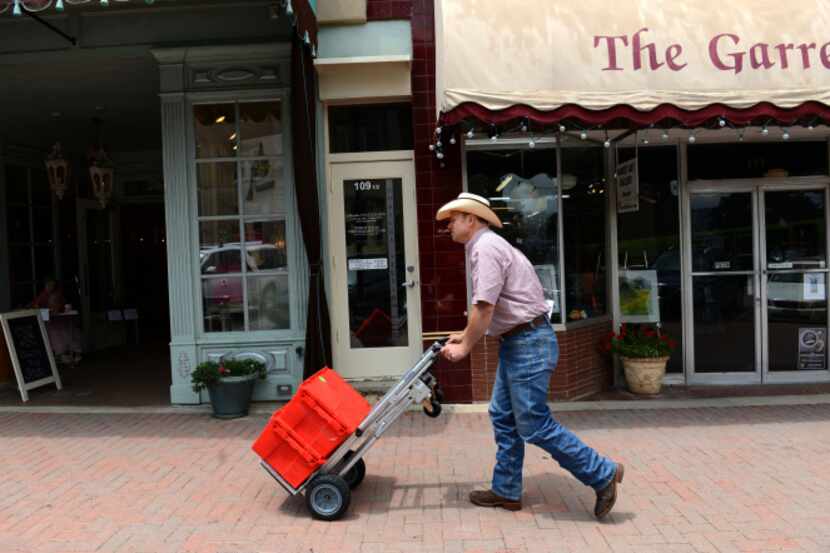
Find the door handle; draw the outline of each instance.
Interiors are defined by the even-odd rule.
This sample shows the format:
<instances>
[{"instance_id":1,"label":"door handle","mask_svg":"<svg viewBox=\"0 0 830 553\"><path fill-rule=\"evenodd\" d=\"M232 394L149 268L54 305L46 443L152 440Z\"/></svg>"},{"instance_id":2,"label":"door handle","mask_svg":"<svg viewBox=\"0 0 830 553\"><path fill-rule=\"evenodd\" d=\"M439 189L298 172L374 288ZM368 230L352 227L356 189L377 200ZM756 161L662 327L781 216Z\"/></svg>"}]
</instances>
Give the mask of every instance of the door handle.
<instances>
[{"instance_id":1,"label":"door handle","mask_svg":"<svg viewBox=\"0 0 830 553\"><path fill-rule=\"evenodd\" d=\"M401 287L411 288L415 287L416 283L414 280L408 280L410 281L406 281L401 284Z\"/></svg>"}]
</instances>

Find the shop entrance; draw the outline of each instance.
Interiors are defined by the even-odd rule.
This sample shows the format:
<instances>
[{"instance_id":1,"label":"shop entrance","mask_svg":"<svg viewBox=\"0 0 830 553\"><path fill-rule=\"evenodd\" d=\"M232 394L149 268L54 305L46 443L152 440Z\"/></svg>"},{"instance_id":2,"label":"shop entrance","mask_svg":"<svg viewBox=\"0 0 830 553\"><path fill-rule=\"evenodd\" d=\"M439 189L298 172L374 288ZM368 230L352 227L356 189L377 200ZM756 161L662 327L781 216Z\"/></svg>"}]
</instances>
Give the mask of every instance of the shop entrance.
<instances>
[{"instance_id":1,"label":"shop entrance","mask_svg":"<svg viewBox=\"0 0 830 553\"><path fill-rule=\"evenodd\" d=\"M420 281L418 265L414 163L410 160L332 164L329 190L330 236L333 273L332 325L334 344L334 367L349 378L376 378L400 375L421 354Z\"/></svg>"},{"instance_id":2,"label":"shop entrance","mask_svg":"<svg viewBox=\"0 0 830 553\"><path fill-rule=\"evenodd\" d=\"M9 261L0 280L8 282L11 293L0 301L0 311L15 311L36 305L48 312L47 333L65 387L60 391L44 387L29 396L33 404L70 405L159 405L169 403L171 375L169 352L170 335L165 234L162 136L157 63L146 46L125 46L119 49L89 48L42 52L24 64L15 61L20 56L0 55L0 77L11 86L6 92L7 105L0 110L1 128L0 179L6 201L0 213L0 241L8 237ZM67 177L60 188L50 188L45 159L62 158ZM112 169L112 187L95 187L90 168L93 159L102 167ZM13 382L0 380L0 404L20 402ZM67 80L54 75L72 75Z\"/></svg>"},{"instance_id":3,"label":"shop entrance","mask_svg":"<svg viewBox=\"0 0 830 553\"><path fill-rule=\"evenodd\" d=\"M827 359L828 187L827 177L778 178L742 179L727 181L691 181L684 199L685 245L686 366L690 369L689 384L733 383L738 384L830 381Z\"/></svg>"}]
</instances>

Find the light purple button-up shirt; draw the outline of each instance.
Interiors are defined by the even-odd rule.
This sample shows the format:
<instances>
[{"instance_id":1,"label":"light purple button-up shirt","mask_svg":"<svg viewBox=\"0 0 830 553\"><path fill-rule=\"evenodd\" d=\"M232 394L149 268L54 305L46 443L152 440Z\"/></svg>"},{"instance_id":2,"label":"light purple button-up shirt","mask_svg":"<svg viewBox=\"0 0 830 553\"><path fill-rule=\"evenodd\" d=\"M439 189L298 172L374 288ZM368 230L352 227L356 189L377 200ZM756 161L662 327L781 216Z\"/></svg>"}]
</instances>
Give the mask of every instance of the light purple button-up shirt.
<instances>
[{"instance_id":1,"label":"light purple button-up shirt","mask_svg":"<svg viewBox=\"0 0 830 553\"><path fill-rule=\"evenodd\" d=\"M518 325L531 321L549 310L545 301L543 289L532 265L522 252L513 247L504 238L487 228L478 231L464 246L470 262L472 285L472 303L485 302L495 306L492 320L487 332L490 336L498 336Z\"/></svg>"}]
</instances>

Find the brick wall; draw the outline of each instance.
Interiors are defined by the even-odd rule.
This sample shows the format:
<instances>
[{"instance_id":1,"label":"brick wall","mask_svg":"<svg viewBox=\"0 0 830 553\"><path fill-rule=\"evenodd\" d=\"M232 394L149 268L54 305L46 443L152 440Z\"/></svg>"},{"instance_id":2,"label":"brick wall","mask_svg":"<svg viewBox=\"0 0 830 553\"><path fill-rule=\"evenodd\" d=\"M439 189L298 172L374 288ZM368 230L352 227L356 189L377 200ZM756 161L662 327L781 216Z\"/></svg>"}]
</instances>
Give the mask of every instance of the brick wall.
<instances>
[{"instance_id":1,"label":"brick wall","mask_svg":"<svg viewBox=\"0 0 830 553\"><path fill-rule=\"evenodd\" d=\"M454 198L462 191L462 168L459 136L456 145L450 145L448 136L443 137L445 159L439 162L428 148L435 138L436 109L435 86L435 41L433 0L367 0L367 19L372 20L405 19L411 20L413 57L412 76L414 137L423 328L424 333L445 333L462 330L466 323L466 270L463 246L452 242L443 224L435 222L435 213L440 206ZM599 391L611 381L611 369L599 354L596 346L601 336L610 330L611 323L607 322L559 333L561 358L552 381L552 396L558 399L571 399ZM447 401L456 402L485 401L489 398L498 361L498 342L490 339L481 342L469 358L460 363L453 364L442 359L437 362L434 371L442 386ZM424 340L424 349L432 344L432 340Z\"/></svg>"},{"instance_id":2,"label":"brick wall","mask_svg":"<svg viewBox=\"0 0 830 553\"><path fill-rule=\"evenodd\" d=\"M367 0L367 19L371 21L397 19L395 20L407 19L411 19L413 4L412 0Z\"/></svg>"},{"instance_id":3,"label":"brick wall","mask_svg":"<svg viewBox=\"0 0 830 553\"><path fill-rule=\"evenodd\" d=\"M579 398L609 388L613 378L613 371L609 357L601 355L598 345L600 341L611 329L611 321L604 321L557 333L560 350L560 359L551 381L549 396L551 400L567 400ZM489 401L498 364L498 339L487 338L476 346L471 357L472 401Z\"/></svg>"}]
</instances>

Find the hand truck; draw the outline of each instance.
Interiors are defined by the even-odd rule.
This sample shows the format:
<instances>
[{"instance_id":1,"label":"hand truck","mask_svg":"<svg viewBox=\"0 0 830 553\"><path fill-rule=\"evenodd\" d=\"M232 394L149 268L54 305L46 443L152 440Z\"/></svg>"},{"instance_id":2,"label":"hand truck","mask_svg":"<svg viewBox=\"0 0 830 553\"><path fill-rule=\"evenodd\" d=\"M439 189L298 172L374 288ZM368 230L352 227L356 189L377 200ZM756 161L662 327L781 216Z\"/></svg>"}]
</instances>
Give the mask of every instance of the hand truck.
<instances>
[{"instance_id":1,"label":"hand truck","mask_svg":"<svg viewBox=\"0 0 830 553\"><path fill-rule=\"evenodd\" d=\"M404 412L412 405L422 404L425 414L434 418L440 415L443 395L434 376L429 372L448 338L444 338L433 343L422 356L376 404L354 432L333 452L324 464L296 488L287 483L276 471L262 460L261 465L291 496L305 492L306 505L313 518L329 521L340 519L348 509L351 498L351 490L356 488L364 479L366 468L363 458L367 451Z\"/></svg>"}]
</instances>

